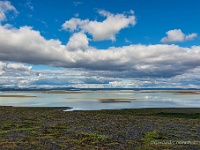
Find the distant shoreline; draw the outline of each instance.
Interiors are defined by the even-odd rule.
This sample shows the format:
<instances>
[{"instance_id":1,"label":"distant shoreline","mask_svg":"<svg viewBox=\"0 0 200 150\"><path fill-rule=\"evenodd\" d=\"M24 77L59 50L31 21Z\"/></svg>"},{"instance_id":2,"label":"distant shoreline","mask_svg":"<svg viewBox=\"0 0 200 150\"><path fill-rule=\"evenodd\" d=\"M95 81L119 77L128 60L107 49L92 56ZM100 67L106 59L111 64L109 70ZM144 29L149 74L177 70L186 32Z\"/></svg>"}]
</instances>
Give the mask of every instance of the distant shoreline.
<instances>
[{"instance_id":1,"label":"distant shoreline","mask_svg":"<svg viewBox=\"0 0 200 150\"><path fill-rule=\"evenodd\" d=\"M165 92L169 92L181 94L200 94L200 89L144 89L138 90L122 89L103 89L93 90L89 89L77 90L51 90L45 89L47 90L0 90L0 92L34 92L32 93L36 92L46 94L78 94L92 92L120 92L118 91L125 93L139 92L144 93L150 93Z\"/></svg>"},{"instance_id":2,"label":"distant shoreline","mask_svg":"<svg viewBox=\"0 0 200 150\"><path fill-rule=\"evenodd\" d=\"M37 98L37 96L33 96L21 95L0 95L0 97L5 98Z\"/></svg>"},{"instance_id":3,"label":"distant shoreline","mask_svg":"<svg viewBox=\"0 0 200 150\"><path fill-rule=\"evenodd\" d=\"M149 91L153 90L151 91L178 91L178 90L182 91L187 90L191 91L192 90L197 91L195 90L200 90L200 88L76 88L70 87L58 88L60 87L56 88L4 88L0 87L0 91L72 91L70 92L77 91L124 91L128 90L133 91L141 91L145 90Z\"/></svg>"},{"instance_id":4,"label":"distant shoreline","mask_svg":"<svg viewBox=\"0 0 200 150\"><path fill-rule=\"evenodd\" d=\"M171 107L161 108L157 107L153 108L130 108L114 109L109 109L93 110L74 110L74 112L98 112L115 111L119 112L119 111L123 112L124 111L130 111L128 110L133 111L139 112L148 111L154 113L156 111L170 112L177 113L175 112L184 113L200 113L200 106L198 107ZM43 109L60 110L73 109L72 107L49 107L43 106L39 107L35 106L4 106L0 105L0 108L8 108L25 109L41 109L39 110Z\"/></svg>"}]
</instances>

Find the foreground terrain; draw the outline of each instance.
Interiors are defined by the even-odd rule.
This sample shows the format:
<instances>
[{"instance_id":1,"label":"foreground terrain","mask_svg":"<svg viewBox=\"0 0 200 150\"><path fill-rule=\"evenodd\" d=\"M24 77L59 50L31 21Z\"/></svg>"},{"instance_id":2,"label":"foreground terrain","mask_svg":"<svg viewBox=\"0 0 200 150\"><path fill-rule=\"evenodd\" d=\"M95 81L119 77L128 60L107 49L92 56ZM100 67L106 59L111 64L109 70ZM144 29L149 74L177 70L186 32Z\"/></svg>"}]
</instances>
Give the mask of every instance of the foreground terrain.
<instances>
[{"instance_id":1,"label":"foreground terrain","mask_svg":"<svg viewBox=\"0 0 200 150\"><path fill-rule=\"evenodd\" d=\"M160 109L137 109L115 110L87 111L78 111L70 112L62 111L66 108L39 108L17 107L0 107L0 150L9 149L14 149L18 150L25 149L47 149L58 150L62 149L87 150L87 149L112 150L131 150L136 149L140 150L169 149L179 150L186 149L200 149L200 108L188 108L174 109L170 108Z\"/></svg>"}]
</instances>

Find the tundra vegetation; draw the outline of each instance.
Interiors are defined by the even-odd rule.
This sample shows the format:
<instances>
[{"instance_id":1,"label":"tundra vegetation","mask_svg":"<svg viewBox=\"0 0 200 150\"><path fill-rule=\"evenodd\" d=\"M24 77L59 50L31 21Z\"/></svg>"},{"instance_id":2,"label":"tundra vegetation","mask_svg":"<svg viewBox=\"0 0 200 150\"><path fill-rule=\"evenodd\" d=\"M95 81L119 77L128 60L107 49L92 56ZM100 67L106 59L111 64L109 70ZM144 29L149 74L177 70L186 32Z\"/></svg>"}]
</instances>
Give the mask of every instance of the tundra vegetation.
<instances>
[{"instance_id":1,"label":"tundra vegetation","mask_svg":"<svg viewBox=\"0 0 200 150\"><path fill-rule=\"evenodd\" d=\"M91 149L89 150L97 149L101 150L108 149L114 150L119 149L133 150L134 149L138 150L171 149L189 149L198 149L200 146L200 122L200 108L181 108L137 109L111 110L85 111L74 111L70 112L62 111L66 108L38 107L39 108L30 107L32 108L24 107L0 107L0 150L9 149L59 149L84 149L82 150Z\"/></svg>"}]
</instances>

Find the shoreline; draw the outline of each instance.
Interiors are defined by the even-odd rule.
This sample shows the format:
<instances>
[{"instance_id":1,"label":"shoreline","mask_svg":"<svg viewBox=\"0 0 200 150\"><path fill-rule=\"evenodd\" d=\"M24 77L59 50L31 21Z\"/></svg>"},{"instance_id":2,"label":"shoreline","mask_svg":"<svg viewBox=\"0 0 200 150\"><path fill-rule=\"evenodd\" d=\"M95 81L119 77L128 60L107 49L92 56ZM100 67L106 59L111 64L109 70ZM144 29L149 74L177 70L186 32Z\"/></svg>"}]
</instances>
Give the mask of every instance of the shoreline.
<instances>
[{"instance_id":1,"label":"shoreline","mask_svg":"<svg viewBox=\"0 0 200 150\"><path fill-rule=\"evenodd\" d=\"M177 110L178 111L182 111L182 113L186 113L195 112L200 113L200 106L198 107L152 107L146 108L148 107L142 108L128 108L112 109L95 109L97 110L93 109L91 110L85 109L87 110L76 109L72 111L81 112L91 112L95 111L93 112L100 111L98 112L105 111L126 111L130 110L135 111L133 110L139 111L143 110L145 111L149 110L148 111L152 110L154 112L153 110L162 111L173 111L173 112ZM67 110L68 109L73 109L73 107L67 107L69 106L64 107L56 106L57 107L51 106L40 106L42 107L34 106L6 106L0 105L0 109L3 108L7 108L5 107L12 108L20 108L18 109L22 108L26 109L26 108L30 109L34 108L32 109L59 109L59 110L63 109L63 111ZM123 100L122 102L124 102Z\"/></svg>"}]
</instances>

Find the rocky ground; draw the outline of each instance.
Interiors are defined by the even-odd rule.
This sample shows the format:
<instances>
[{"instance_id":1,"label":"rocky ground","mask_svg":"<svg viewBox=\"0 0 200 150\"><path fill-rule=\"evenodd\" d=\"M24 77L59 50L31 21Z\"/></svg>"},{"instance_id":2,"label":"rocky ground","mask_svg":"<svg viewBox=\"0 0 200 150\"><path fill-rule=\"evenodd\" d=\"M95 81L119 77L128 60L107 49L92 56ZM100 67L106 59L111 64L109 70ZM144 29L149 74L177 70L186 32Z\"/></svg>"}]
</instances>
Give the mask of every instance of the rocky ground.
<instances>
[{"instance_id":1,"label":"rocky ground","mask_svg":"<svg viewBox=\"0 0 200 150\"><path fill-rule=\"evenodd\" d=\"M187 150L196 149L200 149L200 108L162 109L137 109L115 110L89 111L79 111L69 112L63 111L65 108L50 108L6 107L0 107L0 150L9 149L21 150L26 148L27 150L34 149L68 150L91 150L95 149L102 150L137 150L172 149L176 150L189 149Z\"/></svg>"}]
</instances>

